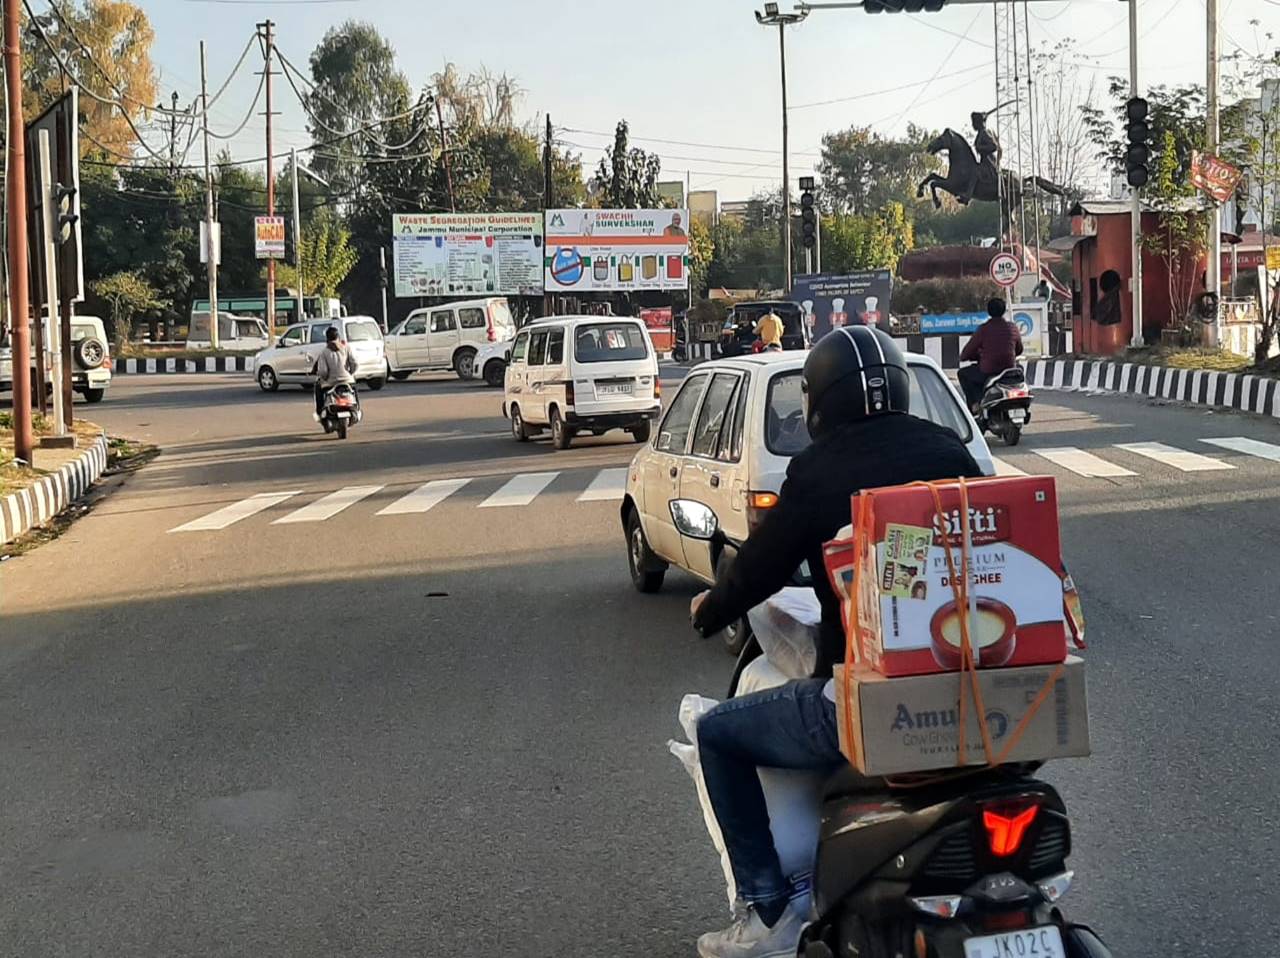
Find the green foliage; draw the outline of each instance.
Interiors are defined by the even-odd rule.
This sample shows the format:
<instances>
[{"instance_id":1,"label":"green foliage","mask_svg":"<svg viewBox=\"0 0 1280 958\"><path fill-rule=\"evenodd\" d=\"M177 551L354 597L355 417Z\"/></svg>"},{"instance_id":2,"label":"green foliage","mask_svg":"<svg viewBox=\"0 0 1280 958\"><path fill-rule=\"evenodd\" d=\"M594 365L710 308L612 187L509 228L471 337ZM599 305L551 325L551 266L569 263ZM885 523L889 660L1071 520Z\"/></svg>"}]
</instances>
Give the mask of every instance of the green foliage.
<instances>
[{"instance_id":1,"label":"green foliage","mask_svg":"<svg viewBox=\"0 0 1280 958\"><path fill-rule=\"evenodd\" d=\"M602 208L640 209L661 207L662 203L657 191L657 182L660 171L660 160L658 156L629 145L629 129L626 120L620 120L616 128L614 143L606 149L591 184Z\"/></svg>"},{"instance_id":2,"label":"green foliage","mask_svg":"<svg viewBox=\"0 0 1280 958\"><path fill-rule=\"evenodd\" d=\"M970 311L984 310L988 300L994 296L1002 295L1001 290L990 280L984 277L967 277L895 282L892 296L892 308L895 314L902 315L919 311L931 313L947 312L951 310Z\"/></svg>"},{"instance_id":3,"label":"green foliage","mask_svg":"<svg viewBox=\"0 0 1280 958\"><path fill-rule=\"evenodd\" d=\"M695 296L702 294L707 288L707 275L716 250L713 232L703 221L695 219L690 225L689 233L690 277L691 293Z\"/></svg>"},{"instance_id":4,"label":"green foliage","mask_svg":"<svg viewBox=\"0 0 1280 958\"><path fill-rule=\"evenodd\" d=\"M1172 166L1177 180L1185 183L1189 173L1192 151L1203 149L1205 129L1204 89L1196 84L1171 87L1160 85L1150 88L1145 94L1149 106L1148 125L1151 131L1152 158L1148 168L1154 169L1160 166L1165 150L1172 154ZM1107 90L1111 103L1110 109L1089 104L1081 107L1090 140L1097 149L1096 157L1114 172L1123 172L1125 168L1124 158L1127 149L1125 104L1129 97L1128 80L1111 76Z\"/></svg>"},{"instance_id":5,"label":"green foliage","mask_svg":"<svg viewBox=\"0 0 1280 958\"><path fill-rule=\"evenodd\" d=\"M304 295L317 295L323 298L336 297L340 286L357 263L359 255L351 243L351 233L331 211L325 210L313 218L311 224L304 229L298 247L298 254L302 267L301 284L297 268L282 264L277 269L277 282L295 288L301 288Z\"/></svg>"},{"instance_id":6,"label":"green foliage","mask_svg":"<svg viewBox=\"0 0 1280 958\"><path fill-rule=\"evenodd\" d=\"M997 237L1000 231L998 205L993 203L973 202L964 207L948 198L944 198L944 208L936 210L929 204L917 205L912 211L916 246L923 247L946 245L978 245L982 240Z\"/></svg>"},{"instance_id":7,"label":"green foliage","mask_svg":"<svg viewBox=\"0 0 1280 958\"><path fill-rule=\"evenodd\" d=\"M128 343L134 319L138 314L159 309L163 305L157 296L156 290L138 272L125 270L109 275L92 283L92 293L107 306L115 341L120 347Z\"/></svg>"},{"instance_id":8,"label":"green foliage","mask_svg":"<svg viewBox=\"0 0 1280 958\"><path fill-rule=\"evenodd\" d=\"M892 201L880 211L865 215L841 214L822 218L822 236L823 272L834 273L880 268L896 269L901 256L914 247L914 228L902 203Z\"/></svg>"},{"instance_id":9,"label":"green foliage","mask_svg":"<svg viewBox=\"0 0 1280 958\"><path fill-rule=\"evenodd\" d=\"M822 156L819 166L823 207L833 212L870 216L892 203L900 203L914 194L917 184L926 176L940 167L940 162L926 151L933 134L912 124L902 140L884 138L869 127L852 126L846 130L825 135L822 141Z\"/></svg>"},{"instance_id":10,"label":"green foliage","mask_svg":"<svg viewBox=\"0 0 1280 958\"><path fill-rule=\"evenodd\" d=\"M1198 321L1190 317L1192 303L1200 287L1200 259L1208 244L1209 213L1190 204L1198 197L1182 176L1174 130L1166 129L1156 159L1153 178L1145 189L1146 198L1161 212L1157 229L1145 231L1142 238L1144 246L1160 258L1168 274L1168 291L1173 315L1171 319L1180 325L1194 324ZM1167 325L1159 322L1150 325Z\"/></svg>"}]
</instances>

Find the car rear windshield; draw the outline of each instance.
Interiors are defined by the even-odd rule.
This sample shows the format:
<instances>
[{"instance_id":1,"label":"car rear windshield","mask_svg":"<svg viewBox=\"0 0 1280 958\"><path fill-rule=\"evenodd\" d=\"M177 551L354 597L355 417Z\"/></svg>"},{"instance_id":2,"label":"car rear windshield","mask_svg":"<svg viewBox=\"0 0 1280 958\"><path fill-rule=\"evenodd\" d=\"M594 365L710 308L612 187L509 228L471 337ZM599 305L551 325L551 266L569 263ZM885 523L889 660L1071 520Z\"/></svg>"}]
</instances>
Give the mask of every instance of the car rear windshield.
<instances>
[{"instance_id":1,"label":"car rear windshield","mask_svg":"<svg viewBox=\"0 0 1280 958\"><path fill-rule=\"evenodd\" d=\"M649 353L644 332L636 323L615 323L586 324L577 328L575 339L575 358L582 363L622 361L645 359Z\"/></svg>"},{"instance_id":2,"label":"car rear windshield","mask_svg":"<svg viewBox=\"0 0 1280 958\"><path fill-rule=\"evenodd\" d=\"M382 338L380 329L374 321L360 321L358 322L348 322L346 326L346 337L349 342L378 340Z\"/></svg>"},{"instance_id":3,"label":"car rear windshield","mask_svg":"<svg viewBox=\"0 0 1280 958\"><path fill-rule=\"evenodd\" d=\"M508 303L505 299L489 301L489 314L495 328L514 330L515 325L511 314Z\"/></svg>"},{"instance_id":4,"label":"car rear windshield","mask_svg":"<svg viewBox=\"0 0 1280 958\"><path fill-rule=\"evenodd\" d=\"M807 447L811 441L804 418L800 386L802 373L796 370L777 375L770 381L765 427L766 448L775 455L793 457ZM949 387L933 368L912 363L908 367L911 373L910 410L912 414L949 428L967 444L973 437L967 419Z\"/></svg>"}]
</instances>

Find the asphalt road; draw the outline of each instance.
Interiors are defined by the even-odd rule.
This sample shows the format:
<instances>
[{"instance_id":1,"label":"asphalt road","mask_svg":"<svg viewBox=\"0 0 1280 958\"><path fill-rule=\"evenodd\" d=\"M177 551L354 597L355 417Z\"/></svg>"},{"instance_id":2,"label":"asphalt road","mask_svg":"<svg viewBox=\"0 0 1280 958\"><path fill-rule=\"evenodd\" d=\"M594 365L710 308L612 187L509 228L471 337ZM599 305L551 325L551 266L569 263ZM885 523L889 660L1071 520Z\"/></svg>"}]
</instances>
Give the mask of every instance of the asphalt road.
<instances>
[{"instance_id":1,"label":"asphalt road","mask_svg":"<svg viewBox=\"0 0 1280 958\"><path fill-rule=\"evenodd\" d=\"M105 403L86 412L115 432L160 443L165 454L117 488L60 539L0 568L0 954L18 956L610 955L691 956L696 935L728 920L722 880L685 772L666 750L683 693L722 694L732 660L685 624L694 582L672 574L662 595L641 597L630 588L612 488L635 446L607 437L558 454L544 442L518 447L506 434L495 391L438 376L364 395L367 418L344 444L320 434L301 390L262 396L245 376L120 377ZM1049 768L1073 812L1077 885L1065 903L1072 915L1096 925L1121 955L1200 956L1265 952L1280 839L1277 834L1275 550L1280 463L1203 441L1227 436L1280 445L1280 426L1259 419L1116 398L1044 395L1022 446L994 452L1009 466L1059 477L1065 552L1087 604L1094 756ZM1156 441L1212 460L1172 466L1118 445ZM216 529L227 517L264 494L270 504ZM404 501L417 508L455 479L426 511L378 513ZM1064 447L1095 454L1110 470L1071 455L1039 453ZM1078 468L1132 475L1080 476Z\"/></svg>"}]
</instances>

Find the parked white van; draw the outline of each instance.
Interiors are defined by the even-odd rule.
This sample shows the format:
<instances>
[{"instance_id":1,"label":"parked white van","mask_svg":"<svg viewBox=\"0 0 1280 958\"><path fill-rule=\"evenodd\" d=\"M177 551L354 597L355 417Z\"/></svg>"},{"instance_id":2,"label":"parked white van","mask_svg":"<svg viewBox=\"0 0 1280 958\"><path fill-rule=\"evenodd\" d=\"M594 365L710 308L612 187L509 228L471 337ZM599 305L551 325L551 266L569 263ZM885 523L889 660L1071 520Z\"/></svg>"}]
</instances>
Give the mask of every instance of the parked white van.
<instances>
[{"instance_id":1,"label":"parked white van","mask_svg":"<svg viewBox=\"0 0 1280 958\"><path fill-rule=\"evenodd\" d=\"M385 341L389 377L402 381L418 370L454 370L462 380L476 377L475 356L483 344L512 340L517 329L505 297L491 297L416 309L387 335Z\"/></svg>"},{"instance_id":2,"label":"parked white van","mask_svg":"<svg viewBox=\"0 0 1280 958\"><path fill-rule=\"evenodd\" d=\"M660 412L660 390L657 357L646 328L639 320L625 317L569 316L544 319L520 332L515 339L505 375L503 414L510 419L513 438L522 442L548 428L556 449L567 449L575 435L586 432L597 436L613 429L626 429L637 442L645 443Z\"/></svg>"}]
</instances>

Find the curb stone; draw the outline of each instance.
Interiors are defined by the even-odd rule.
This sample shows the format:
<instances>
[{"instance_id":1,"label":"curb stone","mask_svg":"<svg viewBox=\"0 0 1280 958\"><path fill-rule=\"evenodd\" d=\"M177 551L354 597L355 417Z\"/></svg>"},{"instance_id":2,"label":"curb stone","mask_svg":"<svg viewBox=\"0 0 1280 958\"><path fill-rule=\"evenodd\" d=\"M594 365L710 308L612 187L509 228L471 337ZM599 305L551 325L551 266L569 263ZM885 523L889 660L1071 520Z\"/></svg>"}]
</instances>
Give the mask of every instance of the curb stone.
<instances>
[{"instance_id":1,"label":"curb stone","mask_svg":"<svg viewBox=\"0 0 1280 958\"><path fill-rule=\"evenodd\" d=\"M1032 360L1027 363L1028 380L1033 388L1070 391L1100 391L1177 401L1195 405L1226 408L1280 418L1280 381L1267 377L1246 373L1229 373L1107 361L1073 360Z\"/></svg>"},{"instance_id":2,"label":"curb stone","mask_svg":"<svg viewBox=\"0 0 1280 958\"><path fill-rule=\"evenodd\" d=\"M176 358L118 358L113 361L113 375L248 372L252 370L255 356L221 356L196 359Z\"/></svg>"},{"instance_id":3,"label":"curb stone","mask_svg":"<svg viewBox=\"0 0 1280 958\"><path fill-rule=\"evenodd\" d=\"M105 470L109 458L106 434L100 436L79 456L30 486L5 496L0 501L0 545L6 544L52 518L83 495Z\"/></svg>"}]
</instances>

